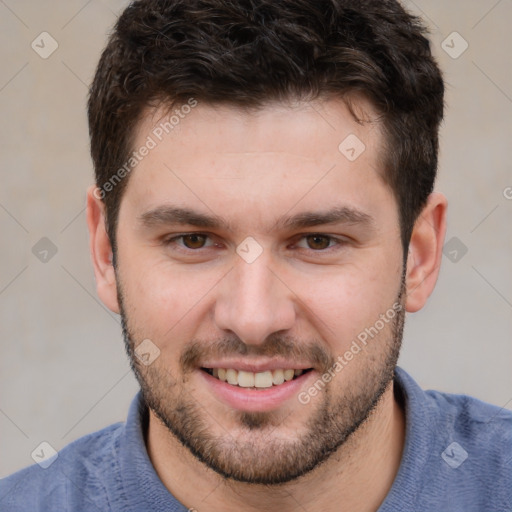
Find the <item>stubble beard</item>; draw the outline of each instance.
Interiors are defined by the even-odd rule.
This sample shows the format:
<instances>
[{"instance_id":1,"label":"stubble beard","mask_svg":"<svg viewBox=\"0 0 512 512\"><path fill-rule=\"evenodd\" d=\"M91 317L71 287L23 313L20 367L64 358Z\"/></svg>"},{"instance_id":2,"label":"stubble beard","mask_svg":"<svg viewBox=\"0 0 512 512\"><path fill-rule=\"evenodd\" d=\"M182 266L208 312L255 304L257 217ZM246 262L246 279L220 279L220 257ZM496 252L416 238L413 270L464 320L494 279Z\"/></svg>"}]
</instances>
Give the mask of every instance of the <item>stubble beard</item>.
<instances>
[{"instance_id":1,"label":"stubble beard","mask_svg":"<svg viewBox=\"0 0 512 512\"><path fill-rule=\"evenodd\" d=\"M288 439L279 434L279 427L288 421L274 412L235 412L237 426L236 433L221 429L203 407L187 390L187 383L195 360L209 348L215 347L216 354L246 354L251 350L238 339L218 340L211 344L194 342L187 345L180 359L181 373L180 377L172 376L169 370L156 362L144 368L135 354L135 338L125 307L123 294L119 283L118 293L124 340L133 370L140 385L144 401L175 438L199 461L225 478L250 484L277 485L293 481L318 467L343 446L371 415L393 379L402 341L405 311L401 308L385 330L368 343L373 343L371 353L364 350L355 356L359 362L359 370L351 374L356 376L336 389L336 376L310 404L298 406L311 408L310 416L294 439ZM297 344L272 336L265 345L264 354L289 356L307 353L326 371L334 366L335 358L316 342L299 349ZM403 281L396 302L403 305L405 286ZM221 431L215 435L212 427Z\"/></svg>"}]
</instances>

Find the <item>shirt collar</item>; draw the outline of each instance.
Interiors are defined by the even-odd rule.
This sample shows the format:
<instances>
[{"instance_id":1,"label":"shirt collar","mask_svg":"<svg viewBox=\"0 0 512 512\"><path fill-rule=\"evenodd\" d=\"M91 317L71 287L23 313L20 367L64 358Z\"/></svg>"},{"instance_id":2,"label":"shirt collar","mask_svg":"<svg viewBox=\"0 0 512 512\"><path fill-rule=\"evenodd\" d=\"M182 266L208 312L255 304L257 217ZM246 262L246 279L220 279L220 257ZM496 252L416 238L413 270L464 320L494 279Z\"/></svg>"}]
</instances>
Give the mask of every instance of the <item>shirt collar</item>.
<instances>
[{"instance_id":1,"label":"shirt collar","mask_svg":"<svg viewBox=\"0 0 512 512\"><path fill-rule=\"evenodd\" d=\"M433 419L425 393L405 371L397 366L394 378L394 395L405 410L406 431L405 440L400 467L393 484L378 512L384 512L400 510L414 510L414 501L418 493L419 482L417 476L422 474L422 470L427 464L432 452L429 448L434 434ZM120 439L119 451L123 486L130 509L137 510L150 509L155 511L184 512L188 509L177 501L160 480L149 458L144 438L147 431L149 414L140 390L131 403L123 434Z\"/></svg>"}]
</instances>

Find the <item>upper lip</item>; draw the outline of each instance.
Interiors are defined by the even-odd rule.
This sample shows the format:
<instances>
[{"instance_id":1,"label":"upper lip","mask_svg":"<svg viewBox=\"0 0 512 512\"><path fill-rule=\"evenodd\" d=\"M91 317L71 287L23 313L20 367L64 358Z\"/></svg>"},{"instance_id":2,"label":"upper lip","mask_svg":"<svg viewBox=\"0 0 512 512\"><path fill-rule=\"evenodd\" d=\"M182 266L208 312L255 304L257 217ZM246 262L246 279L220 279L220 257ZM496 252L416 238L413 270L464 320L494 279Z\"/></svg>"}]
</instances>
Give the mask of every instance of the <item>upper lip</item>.
<instances>
[{"instance_id":1,"label":"upper lip","mask_svg":"<svg viewBox=\"0 0 512 512\"><path fill-rule=\"evenodd\" d=\"M263 360L257 361L237 360L214 361L207 361L201 364L200 367L211 369L215 368L232 369L256 373L281 369L300 369L304 370L312 368L312 364L291 361L282 359Z\"/></svg>"}]
</instances>

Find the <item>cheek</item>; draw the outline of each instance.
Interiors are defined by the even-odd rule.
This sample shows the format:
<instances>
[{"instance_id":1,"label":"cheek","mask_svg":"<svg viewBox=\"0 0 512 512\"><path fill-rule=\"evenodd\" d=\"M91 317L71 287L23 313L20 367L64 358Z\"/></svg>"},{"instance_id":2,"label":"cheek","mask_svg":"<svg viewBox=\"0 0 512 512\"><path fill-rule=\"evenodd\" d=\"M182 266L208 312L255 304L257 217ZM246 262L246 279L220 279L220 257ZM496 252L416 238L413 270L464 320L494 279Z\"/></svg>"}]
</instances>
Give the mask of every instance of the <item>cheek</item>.
<instances>
[{"instance_id":1,"label":"cheek","mask_svg":"<svg viewBox=\"0 0 512 512\"><path fill-rule=\"evenodd\" d=\"M213 271L207 272L193 271L192 267L186 270L178 269L167 262L150 264L148 257L144 263L140 260L134 259L131 263L123 266L122 277L124 300L131 327L138 335L157 341L161 350L173 350L172 346L179 346L179 340L189 340L193 335L207 304L208 292L218 280L217 274L213 275Z\"/></svg>"},{"instance_id":2,"label":"cheek","mask_svg":"<svg viewBox=\"0 0 512 512\"><path fill-rule=\"evenodd\" d=\"M374 325L381 315L391 308L396 299L400 277L400 273L395 269L387 269L376 260L374 265L363 268L340 269L321 278L310 282L308 286L301 285L302 293L298 295L307 306L303 314L307 315L307 322L314 325L323 339L328 343L333 353L343 353L357 336L367 328Z\"/></svg>"}]
</instances>

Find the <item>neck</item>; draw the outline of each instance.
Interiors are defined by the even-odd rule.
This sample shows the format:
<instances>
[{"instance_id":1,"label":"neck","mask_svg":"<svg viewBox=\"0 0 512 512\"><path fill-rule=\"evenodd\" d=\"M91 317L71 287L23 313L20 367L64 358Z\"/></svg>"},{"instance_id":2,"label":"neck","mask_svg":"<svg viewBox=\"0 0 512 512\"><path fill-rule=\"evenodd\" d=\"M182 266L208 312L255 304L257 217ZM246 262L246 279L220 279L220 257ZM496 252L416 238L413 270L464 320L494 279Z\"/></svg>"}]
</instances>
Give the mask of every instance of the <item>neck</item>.
<instances>
[{"instance_id":1,"label":"neck","mask_svg":"<svg viewBox=\"0 0 512 512\"><path fill-rule=\"evenodd\" d=\"M364 424L324 463L306 475L289 483L276 486L252 485L224 479L201 463L169 433L167 429L150 410L150 416L147 441L148 454L159 477L173 496L186 506L194 509L226 512L243 510L248 512L281 510L282 512L295 511L299 505L309 511L349 511L368 512L377 510L389 491L399 468L405 436L405 416L399 404L395 401L392 381L378 405Z\"/></svg>"}]
</instances>

